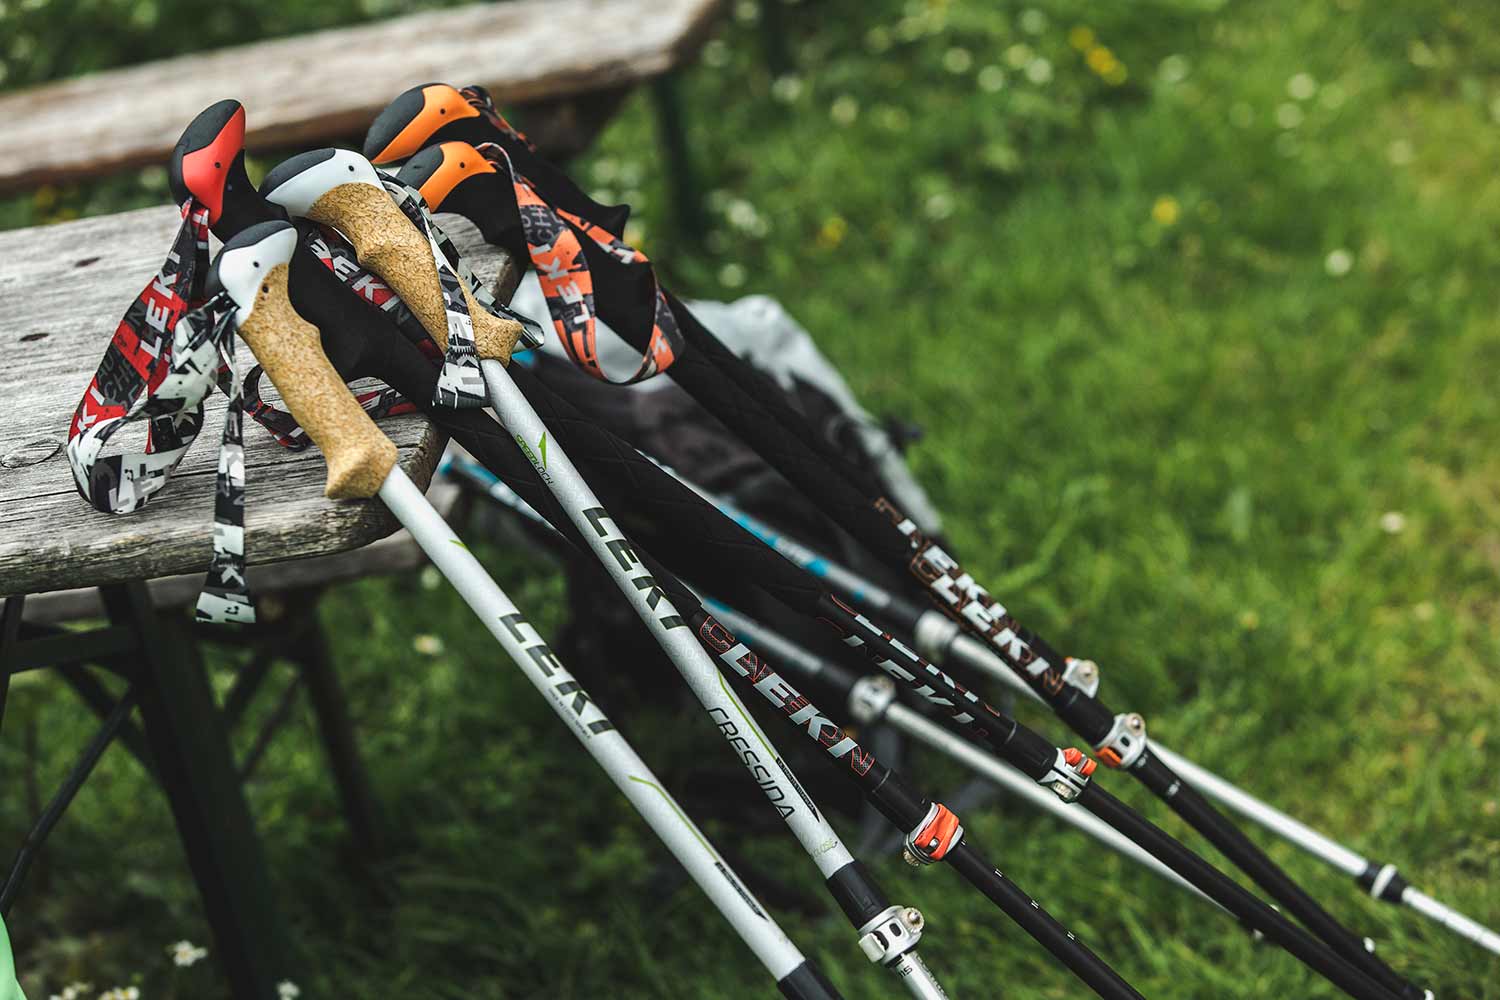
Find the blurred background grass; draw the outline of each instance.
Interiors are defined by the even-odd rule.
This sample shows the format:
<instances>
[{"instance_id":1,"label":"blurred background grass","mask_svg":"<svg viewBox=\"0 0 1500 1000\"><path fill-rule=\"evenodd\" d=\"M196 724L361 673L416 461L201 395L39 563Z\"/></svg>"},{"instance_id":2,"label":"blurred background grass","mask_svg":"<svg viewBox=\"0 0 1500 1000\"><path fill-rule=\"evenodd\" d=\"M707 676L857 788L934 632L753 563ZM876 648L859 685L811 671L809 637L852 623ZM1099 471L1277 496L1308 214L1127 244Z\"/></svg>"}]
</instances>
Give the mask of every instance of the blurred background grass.
<instances>
[{"instance_id":1,"label":"blurred background grass","mask_svg":"<svg viewBox=\"0 0 1500 1000\"><path fill-rule=\"evenodd\" d=\"M648 105L637 95L575 171L600 198L634 203L636 239L684 293L720 297L769 292L814 331L869 406L928 428L910 456L971 568L1030 623L1104 665L1112 702L1145 710L1163 740L1371 856L1397 861L1418 886L1493 924L1500 918L1500 785L1487 765L1500 743L1500 411L1496 276L1500 274L1500 13L1445 0L1229 3L1168 0L1131 4L806 0L779 8L791 67L770 71L756 3L741 3L681 85L713 225L702 251L675 238ZM730 997L768 994L757 966L691 890L660 891L661 851L442 585L416 580L374 580L336 590L323 606L378 788L399 825L400 847L373 882L338 864L344 836L305 706L271 751L249 790L309 973L303 995ZM165 806L130 760L115 753L76 803L10 923L25 986L40 997L79 977L102 985L138 981L152 998L222 996L210 966L171 971L166 944L207 938ZM1007 870L1150 997L1329 997L1332 989L1187 896L1023 810L991 809L964 818ZM0 51L6 88L201 47L387 15L411 4L14 0L5 6ZM889 858L878 865L889 891L928 913L927 959L955 995L1080 996L1084 990L944 871L913 872ZM1401 969L1452 998L1500 997L1500 962L1358 889L1287 847L1271 852ZM55 683L29 674L13 691L1 753L0 842L17 844L36 800L59 779L91 723ZM17 227L167 200L162 170L0 203L0 224ZM806 903L778 914L850 997L893 994L810 885ZM501 582L547 631L560 629L561 582L547 563L491 552ZM692 808L692 739L654 718L617 719ZM795 883L812 873L787 837L744 843L708 823L743 856ZM1121 778L1107 783L1178 834L1183 826ZM914 765L950 788L959 778L923 756ZM1061 739L1051 718L1026 718Z\"/></svg>"}]
</instances>

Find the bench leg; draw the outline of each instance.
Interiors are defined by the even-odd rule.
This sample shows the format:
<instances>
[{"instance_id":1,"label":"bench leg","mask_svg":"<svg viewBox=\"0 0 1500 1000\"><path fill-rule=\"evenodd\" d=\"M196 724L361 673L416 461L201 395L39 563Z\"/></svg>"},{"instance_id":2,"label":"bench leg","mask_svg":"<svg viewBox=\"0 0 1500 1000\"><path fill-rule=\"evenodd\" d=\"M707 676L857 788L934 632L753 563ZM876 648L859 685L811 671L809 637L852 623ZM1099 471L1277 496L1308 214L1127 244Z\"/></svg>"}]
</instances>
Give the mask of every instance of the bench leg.
<instances>
[{"instance_id":1,"label":"bench leg","mask_svg":"<svg viewBox=\"0 0 1500 1000\"><path fill-rule=\"evenodd\" d=\"M25 595L6 597L0 615L0 723L3 723L5 706L7 697L11 670L11 654L17 644L21 627Z\"/></svg>"},{"instance_id":2,"label":"bench leg","mask_svg":"<svg viewBox=\"0 0 1500 1000\"><path fill-rule=\"evenodd\" d=\"M236 772L219 711L183 623L170 615L156 616L144 583L105 586L101 591L111 622L136 629L141 646L136 663L136 680L146 735L213 933L217 957L230 982L234 1000L273 1000L278 980L294 979L285 932L277 913L263 852Z\"/></svg>"},{"instance_id":3,"label":"bench leg","mask_svg":"<svg viewBox=\"0 0 1500 1000\"><path fill-rule=\"evenodd\" d=\"M357 743L346 700L338 679L326 636L314 611L297 647L295 657L317 720L324 747L357 852L366 860L379 858L382 846L381 827L378 808Z\"/></svg>"},{"instance_id":4,"label":"bench leg","mask_svg":"<svg viewBox=\"0 0 1500 1000\"><path fill-rule=\"evenodd\" d=\"M669 194L672 199L673 221L680 238L692 244L701 243L704 231L701 197L696 174L685 134L680 96L675 72L653 78L650 85L651 98L655 110L659 140L662 146L669 183Z\"/></svg>"}]
</instances>

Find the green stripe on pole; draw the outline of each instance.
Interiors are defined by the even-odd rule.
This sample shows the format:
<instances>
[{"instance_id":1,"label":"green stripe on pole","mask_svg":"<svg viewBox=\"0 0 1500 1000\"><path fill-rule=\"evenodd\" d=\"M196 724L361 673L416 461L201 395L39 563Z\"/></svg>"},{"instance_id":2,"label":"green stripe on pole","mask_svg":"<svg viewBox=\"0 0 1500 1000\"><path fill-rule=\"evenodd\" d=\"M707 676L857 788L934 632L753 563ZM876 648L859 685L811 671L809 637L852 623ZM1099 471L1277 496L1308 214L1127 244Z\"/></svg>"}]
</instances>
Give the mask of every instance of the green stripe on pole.
<instances>
[{"instance_id":1,"label":"green stripe on pole","mask_svg":"<svg viewBox=\"0 0 1500 1000\"><path fill-rule=\"evenodd\" d=\"M26 1000L17 980L10 944L3 920L0 920L0 1000Z\"/></svg>"}]
</instances>

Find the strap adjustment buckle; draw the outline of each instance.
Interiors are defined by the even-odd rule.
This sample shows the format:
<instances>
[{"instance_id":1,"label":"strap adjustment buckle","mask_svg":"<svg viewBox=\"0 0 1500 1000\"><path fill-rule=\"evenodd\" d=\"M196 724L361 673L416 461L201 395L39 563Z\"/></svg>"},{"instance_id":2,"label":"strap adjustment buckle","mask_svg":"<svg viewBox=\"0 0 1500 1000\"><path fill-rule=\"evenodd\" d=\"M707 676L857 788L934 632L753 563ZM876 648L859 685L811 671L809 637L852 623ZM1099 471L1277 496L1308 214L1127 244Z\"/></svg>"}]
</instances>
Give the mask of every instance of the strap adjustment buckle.
<instances>
[{"instance_id":1,"label":"strap adjustment buckle","mask_svg":"<svg viewBox=\"0 0 1500 1000\"><path fill-rule=\"evenodd\" d=\"M1095 750L1101 760L1111 768L1127 769L1133 766L1144 753L1148 745L1145 720L1139 713L1123 713L1115 716L1111 730L1095 746Z\"/></svg>"},{"instance_id":2,"label":"strap adjustment buckle","mask_svg":"<svg viewBox=\"0 0 1500 1000\"><path fill-rule=\"evenodd\" d=\"M1062 677L1065 683L1083 692L1091 698L1096 695L1100 684L1100 668L1093 660L1067 657Z\"/></svg>"},{"instance_id":3,"label":"strap adjustment buckle","mask_svg":"<svg viewBox=\"0 0 1500 1000\"><path fill-rule=\"evenodd\" d=\"M892 905L861 927L860 948L872 963L888 965L916 947L921 937L925 919L919 910L914 907L904 907Z\"/></svg>"},{"instance_id":4,"label":"strap adjustment buckle","mask_svg":"<svg viewBox=\"0 0 1500 1000\"><path fill-rule=\"evenodd\" d=\"M1077 799L1087 785L1098 763L1078 749L1070 747L1065 749L1058 749L1056 757L1052 768L1038 783L1051 788L1064 802L1071 802Z\"/></svg>"},{"instance_id":5,"label":"strap adjustment buckle","mask_svg":"<svg viewBox=\"0 0 1500 1000\"><path fill-rule=\"evenodd\" d=\"M850 712L856 721L863 725L871 725L884 717L897 696L897 689L894 681L888 676L881 674L872 674L858 678L850 693L848 703Z\"/></svg>"}]
</instances>

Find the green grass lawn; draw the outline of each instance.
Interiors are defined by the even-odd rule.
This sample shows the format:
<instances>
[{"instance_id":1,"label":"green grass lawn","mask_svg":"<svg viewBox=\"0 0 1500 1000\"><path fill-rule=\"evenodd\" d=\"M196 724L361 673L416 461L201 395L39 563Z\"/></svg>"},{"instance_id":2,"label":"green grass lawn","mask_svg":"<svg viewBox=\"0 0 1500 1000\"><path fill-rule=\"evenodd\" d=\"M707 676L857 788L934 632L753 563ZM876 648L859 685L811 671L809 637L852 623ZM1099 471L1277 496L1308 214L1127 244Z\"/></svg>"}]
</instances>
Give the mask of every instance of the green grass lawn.
<instances>
[{"instance_id":1,"label":"green grass lawn","mask_svg":"<svg viewBox=\"0 0 1500 1000\"><path fill-rule=\"evenodd\" d=\"M577 172L599 196L637 204L636 237L684 293L721 297L768 292L811 328L871 409L917 420L928 435L910 454L969 569L1052 642L1101 662L1111 703L1143 710L1162 740L1368 855L1397 862L1416 885L1489 924L1500 924L1500 783L1488 763L1500 749L1500 181L1500 17L1480 4L1173 0L1126 4L809 0L780 9L796 71L772 77L752 5L742 4L681 87L714 227L700 251L675 236L648 103L635 98ZM323 605L378 789L398 828L399 847L371 884L340 862L345 838L305 706L269 754L249 791L308 971L303 996L535 997L771 996L759 967L691 888L659 894L661 850L443 585L404 578L340 587ZM140 980L146 997L221 997L212 963L171 971L168 943L208 938L165 806L125 754L109 755L48 847L47 866L8 921L32 1000L81 977L103 987ZM1150 998L1333 997L1335 990L1208 907L1027 810L1001 805L964 818L1005 870ZM1086 990L948 873L870 857L888 891L928 914L924 953L953 996L1084 997ZM1260 838L1334 913L1378 939L1388 961L1447 998L1500 998L1500 960L1359 889L1292 848ZM31 811L24 786L52 787L91 725L54 681L27 678L13 690L0 757L0 843L18 843ZM776 916L851 998L900 993L858 953L790 837L735 844L758 867L808 884L807 904ZM24 4L12 15L34 43L8 41L9 85L162 53L98 39L71 55L38 11L62 4ZM161 170L0 204L0 224L19 225L165 200ZM561 582L546 562L490 551L500 581L549 633L560 629ZM622 729L693 807L691 741L711 740L707 727L670 739L662 719L619 717ZM256 4L256 35L384 13L386 9ZM1202 842L1122 775L1105 784L1195 846ZM166 32L177 6L132 3L115 12ZM948 790L961 776L921 756L913 765ZM236 37L231 8L206 30L216 44ZM1028 709L1022 719L1061 741L1061 724ZM445 636L442 650L414 651L414 633Z\"/></svg>"}]
</instances>

